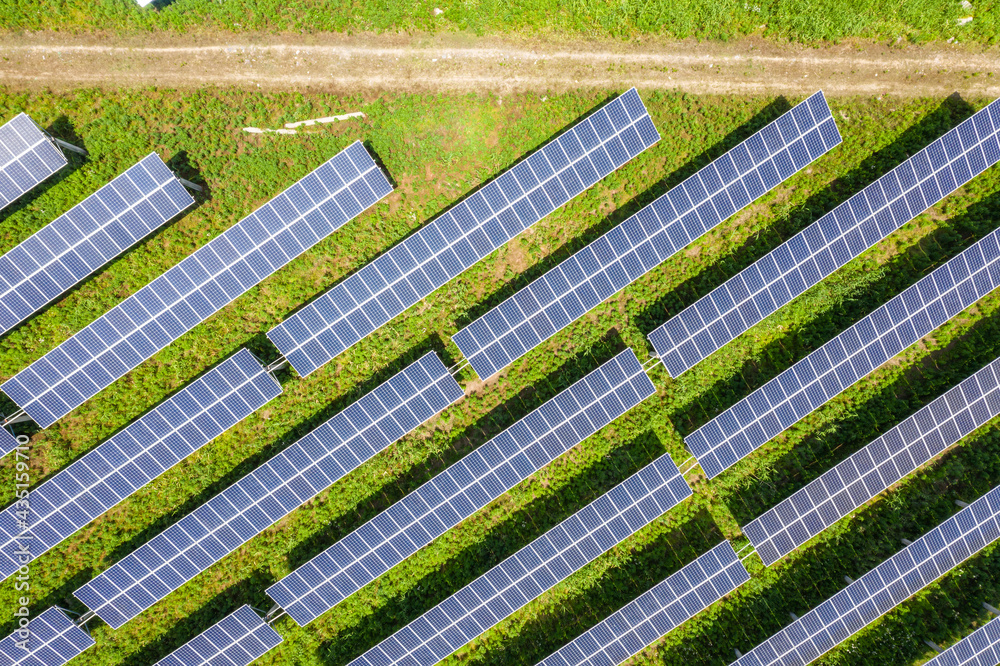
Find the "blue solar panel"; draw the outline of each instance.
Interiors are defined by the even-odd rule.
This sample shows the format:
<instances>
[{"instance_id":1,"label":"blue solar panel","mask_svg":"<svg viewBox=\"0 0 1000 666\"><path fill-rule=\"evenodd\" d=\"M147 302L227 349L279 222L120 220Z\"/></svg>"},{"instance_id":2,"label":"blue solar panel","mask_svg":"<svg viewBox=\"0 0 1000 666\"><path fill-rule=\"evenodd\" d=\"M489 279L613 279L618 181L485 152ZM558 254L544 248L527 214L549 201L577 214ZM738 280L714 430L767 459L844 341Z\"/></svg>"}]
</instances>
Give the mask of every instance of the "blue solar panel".
<instances>
[{"instance_id":1,"label":"blue solar panel","mask_svg":"<svg viewBox=\"0 0 1000 666\"><path fill-rule=\"evenodd\" d=\"M454 335L454 341L480 377L487 378L523 355L723 221L841 142L840 136L822 93L818 92L583 249Z\"/></svg>"},{"instance_id":2,"label":"blue solar panel","mask_svg":"<svg viewBox=\"0 0 1000 666\"><path fill-rule=\"evenodd\" d=\"M1000 618L996 618L991 621L923 665L925 666L995 666L1000 663Z\"/></svg>"},{"instance_id":3,"label":"blue solar panel","mask_svg":"<svg viewBox=\"0 0 1000 666\"><path fill-rule=\"evenodd\" d=\"M363 146L356 142L202 248L0 386L2 390L40 426L47 427L204 320L390 192L392 188Z\"/></svg>"},{"instance_id":4,"label":"blue solar panel","mask_svg":"<svg viewBox=\"0 0 1000 666\"><path fill-rule=\"evenodd\" d=\"M599 664L611 666L624 662L699 612L748 581L750 577L728 541L717 546L663 581L541 662L539 666L595 666Z\"/></svg>"},{"instance_id":5,"label":"blue solar panel","mask_svg":"<svg viewBox=\"0 0 1000 666\"><path fill-rule=\"evenodd\" d=\"M1000 230L991 233L849 328L687 437L684 441L698 459L709 478L714 477L918 340L1000 285L1000 234Z\"/></svg>"},{"instance_id":6,"label":"blue solar panel","mask_svg":"<svg viewBox=\"0 0 1000 666\"><path fill-rule=\"evenodd\" d=\"M1000 100L997 100L916 154L752 265L651 333L649 339L670 374L676 377L866 250L1000 160Z\"/></svg>"},{"instance_id":7,"label":"blue solar panel","mask_svg":"<svg viewBox=\"0 0 1000 666\"><path fill-rule=\"evenodd\" d=\"M61 666L94 645L94 641L83 629L76 626L60 609L53 607L30 619L26 637L18 630L0 641L0 666ZM18 644L27 639L27 649Z\"/></svg>"},{"instance_id":8,"label":"blue solar panel","mask_svg":"<svg viewBox=\"0 0 1000 666\"><path fill-rule=\"evenodd\" d=\"M45 135L26 114L21 113L0 127L0 210L43 181L67 164L66 158L49 137Z\"/></svg>"},{"instance_id":9,"label":"blue solar panel","mask_svg":"<svg viewBox=\"0 0 1000 666\"><path fill-rule=\"evenodd\" d=\"M436 663L515 612L688 497L692 492L668 455L664 455L564 521L353 661L349 666L429 666Z\"/></svg>"},{"instance_id":10,"label":"blue solar panel","mask_svg":"<svg viewBox=\"0 0 1000 666\"><path fill-rule=\"evenodd\" d=\"M0 334L5 333L110 260L194 203L186 189L156 154L152 153L46 226L0 257Z\"/></svg>"},{"instance_id":11,"label":"blue solar panel","mask_svg":"<svg viewBox=\"0 0 1000 666\"><path fill-rule=\"evenodd\" d=\"M631 89L504 173L471 196L325 294L266 334L300 374L306 376L495 250L660 139L636 91Z\"/></svg>"},{"instance_id":12,"label":"blue solar panel","mask_svg":"<svg viewBox=\"0 0 1000 666\"><path fill-rule=\"evenodd\" d=\"M1000 537L1000 528L997 518L1000 513L1000 487L997 487L896 554L825 602L759 645L734 663L739 666L801 666L810 663L982 549Z\"/></svg>"},{"instance_id":13,"label":"blue solar panel","mask_svg":"<svg viewBox=\"0 0 1000 666\"><path fill-rule=\"evenodd\" d=\"M413 492L269 588L267 592L300 626L308 623L450 529L656 391L631 350L627 349Z\"/></svg>"},{"instance_id":14,"label":"blue solar panel","mask_svg":"<svg viewBox=\"0 0 1000 666\"><path fill-rule=\"evenodd\" d=\"M73 593L111 627L119 627L311 499L438 412L461 399L464 393L434 353L429 353L178 522Z\"/></svg>"},{"instance_id":15,"label":"blue solar panel","mask_svg":"<svg viewBox=\"0 0 1000 666\"><path fill-rule=\"evenodd\" d=\"M24 562L22 552L26 543L32 559L38 557L281 393L280 386L248 351L241 350L32 491L29 497L29 513L26 521L21 503L15 502L0 514L0 574L5 578L13 574Z\"/></svg>"},{"instance_id":16,"label":"blue solar panel","mask_svg":"<svg viewBox=\"0 0 1000 666\"><path fill-rule=\"evenodd\" d=\"M4 428L0 427L0 456L5 455L15 450L18 445L16 438Z\"/></svg>"},{"instance_id":17,"label":"blue solar panel","mask_svg":"<svg viewBox=\"0 0 1000 666\"><path fill-rule=\"evenodd\" d=\"M766 565L772 564L919 467L1000 413L1000 358L980 370L785 500L749 523L743 530Z\"/></svg>"},{"instance_id":18,"label":"blue solar panel","mask_svg":"<svg viewBox=\"0 0 1000 666\"><path fill-rule=\"evenodd\" d=\"M199 635L164 658L156 662L155 666L247 666L283 642L282 637L273 629L248 605L244 605Z\"/></svg>"}]
</instances>

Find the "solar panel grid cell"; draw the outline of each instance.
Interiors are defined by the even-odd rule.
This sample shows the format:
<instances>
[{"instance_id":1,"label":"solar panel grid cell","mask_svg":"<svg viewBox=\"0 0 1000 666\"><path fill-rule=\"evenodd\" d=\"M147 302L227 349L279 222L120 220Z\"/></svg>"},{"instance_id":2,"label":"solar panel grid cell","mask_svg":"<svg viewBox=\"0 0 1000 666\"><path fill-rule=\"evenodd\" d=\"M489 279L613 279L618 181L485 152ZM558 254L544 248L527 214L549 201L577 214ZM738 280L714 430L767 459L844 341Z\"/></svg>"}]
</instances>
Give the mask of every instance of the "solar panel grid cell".
<instances>
[{"instance_id":1,"label":"solar panel grid cell","mask_svg":"<svg viewBox=\"0 0 1000 666\"><path fill-rule=\"evenodd\" d=\"M636 91L631 89L583 120L417 232L268 332L268 336L299 373L306 376L526 229L660 139Z\"/></svg>"},{"instance_id":2,"label":"solar panel grid cell","mask_svg":"<svg viewBox=\"0 0 1000 666\"><path fill-rule=\"evenodd\" d=\"M267 593L301 625L308 623L486 505L656 391L631 350L627 349L585 377L358 529L268 589Z\"/></svg>"},{"instance_id":3,"label":"solar panel grid cell","mask_svg":"<svg viewBox=\"0 0 1000 666\"><path fill-rule=\"evenodd\" d=\"M681 624L748 581L749 575L729 542L723 542L653 587L642 595L542 661L539 666L611 666L624 662Z\"/></svg>"},{"instance_id":4,"label":"solar panel grid cell","mask_svg":"<svg viewBox=\"0 0 1000 666\"><path fill-rule=\"evenodd\" d=\"M995 666L1000 663L1000 617L994 619L926 663L925 666Z\"/></svg>"},{"instance_id":5,"label":"solar panel grid cell","mask_svg":"<svg viewBox=\"0 0 1000 666\"><path fill-rule=\"evenodd\" d=\"M1000 234L999 230L991 233L953 258L870 314L685 438L685 442L698 459L709 478L714 477L918 340L1000 285Z\"/></svg>"},{"instance_id":6,"label":"solar panel grid cell","mask_svg":"<svg viewBox=\"0 0 1000 666\"><path fill-rule=\"evenodd\" d=\"M0 209L4 208L67 164L65 156L25 113L21 113L0 127Z\"/></svg>"},{"instance_id":7,"label":"solar panel grid cell","mask_svg":"<svg viewBox=\"0 0 1000 666\"><path fill-rule=\"evenodd\" d=\"M29 496L28 538L22 535L24 525L18 514L24 508L15 502L0 514L0 573L5 578L13 574L21 565L20 545L28 539L30 555L35 559L281 393L280 385L264 369L248 350L241 350L33 490Z\"/></svg>"},{"instance_id":8,"label":"solar panel grid cell","mask_svg":"<svg viewBox=\"0 0 1000 666\"><path fill-rule=\"evenodd\" d=\"M117 628L169 594L326 489L392 443L465 395L433 351L414 363L169 528L73 593L110 626Z\"/></svg>"},{"instance_id":9,"label":"solar panel grid cell","mask_svg":"<svg viewBox=\"0 0 1000 666\"><path fill-rule=\"evenodd\" d=\"M199 635L164 658L156 662L155 666L247 666L283 642L281 636L261 619L259 615L248 605L244 605Z\"/></svg>"},{"instance_id":10,"label":"solar panel grid cell","mask_svg":"<svg viewBox=\"0 0 1000 666\"><path fill-rule=\"evenodd\" d=\"M25 639L16 631L0 641L0 666L61 666L91 647L95 642L86 631L76 626L60 609L53 607L30 619L29 628L28 651L17 644Z\"/></svg>"},{"instance_id":11,"label":"solar panel grid cell","mask_svg":"<svg viewBox=\"0 0 1000 666\"><path fill-rule=\"evenodd\" d=\"M454 341L480 377L487 378L532 349L635 280L839 143L840 137L822 93L818 92L775 121L586 247L454 335Z\"/></svg>"},{"instance_id":12,"label":"solar panel grid cell","mask_svg":"<svg viewBox=\"0 0 1000 666\"><path fill-rule=\"evenodd\" d=\"M14 436L4 428L0 427L0 456L5 455L15 450L18 446L18 442Z\"/></svg>"},{"instance_id":13,"label":"solar panel grid cell","mask_svg":"<svg viewBox=\"0 0 1000 666\"><path fill-rule=\"evenodd\" d=\"M992 490L842 590L825 602L768 639L735 662L738 666L800 666L810 663L1000 537L1000 525L997 520L1000 510L1000 487Z\"/></svg>"},{"instance_id":14,"label":"solar panel grid cell","mask_svg":"<svg viewBox=\"0 0 1000 666\"><path fill-rule=\"evenodd\" d=\"M652 332L648 338L670 374L676 377L724 345L954 191L1000 159L1000 100L997 100L874 182L755 263Z\"/></svg>"},{"instance_id":15,"label":"solar panel grid cell","mask_svg":"<svg viewBox=\"0 0 1000 666\"><path fill-rule=\"evenodd\" d=\"M791 496L749 523L743 530L766 565L772 564L919 467L1000 413L1000 358L980 370Z\"/></svg>"},{"instance_id":16,"label":"solar panel grid cell","mask_svg":"<svg viewBox=\"0 0 1000 666\"><path fill-rule=\"evenodd\" d=\"M353 661L349 666L393 666L400 663L415 666L431 666L497 624L688 497L691 491L669 456L664 455L544 534L432 609Z\"/></svg>"},{"instance_id":17,"label":"solar panel grid cell","mask_svg":"<svg viewBox=\"0 0 1000 666\"><path fill-rule=\"evenodd\" d=\"M391 191L389 183L360 143L356 142L203 247L2 385L1 389L40 426L47 427L277 270Z\"/></svg>"},{"instance_id":18,"label":"solar panel grid cell","mask_svg":"<svg viewBox=\"0 0 1000 666\"><path fill-rule=\"evenodd\" d=\"M194 203L186 189L156 154L152 153L11 250L0 257L0 334L5 333L129 247Z\"/></svg>"}]
</instances>

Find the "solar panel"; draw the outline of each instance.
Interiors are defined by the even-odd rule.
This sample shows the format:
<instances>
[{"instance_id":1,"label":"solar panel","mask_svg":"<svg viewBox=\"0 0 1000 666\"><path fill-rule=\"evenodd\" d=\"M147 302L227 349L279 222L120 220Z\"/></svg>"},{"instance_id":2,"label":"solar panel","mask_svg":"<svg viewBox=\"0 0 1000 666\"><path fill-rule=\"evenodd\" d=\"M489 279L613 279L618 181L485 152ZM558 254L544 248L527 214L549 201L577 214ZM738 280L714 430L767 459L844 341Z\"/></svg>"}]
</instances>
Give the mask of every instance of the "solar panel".
<instances>
[{"instance_id":1,"label":"solar panel","mask_svg":"<svg viewBox=\"0 0 1000 666\"><path fill-rule=\"evenodd\" d=\"M104 264L194 203L193 198L156 153L152 153L27 239L0 257L0 334L5 333Z\"/></svg>"},{"instance_id":2,"label":"solar panel","mask_svg":"<svg viewBox=\"0 0 1000 666\"><path fill-rule=\"evenodd\" d=\"M49 137L24 113L21 113L0 127L0 210L43 181L67 164L66 158Z\"/></svg>"},{"instance_id":3,"label":"solar panel","mask_svg":"<svg viewBox=\"0 0 1000 666\"><path fill-rule=\"evenodd\" d=\"M300 625L307 624L426 545L655 392L631 349L627 349L407 496L269 588L266 592Z\"/></svg>"},{"instance_id":4,"label":"solar panel","mask_svg":"<svg viewBox=\"0 0 1000 666\"><path fill-rule=\"evenodd\" d=\"M1000 663L1000 618L995 618L958 643L950 647L940 654L926 663L925 666L995 666Z\"/></svg>"},{"instance_id":5,"label":"solar panel","mask_svg":"<svg viewBox=\"0 0 1000 666\"><path fill-rule=\"evenodd\" d=\"M685 442L700 462L708 477L712 478L793 424L897 354L1000 285L1000 231L994 231L892 299L685 438Z\"/></svg>"},{"instance_id":6,"label":"solar panel","mask_svg":"<svg viewBox=\"0 0 1000 666\"><path fill-rule=\"evenodd\" d=\"M312 498L438 412L461 399L464 393L434 353L428 354L246 476L73 593L111 627L117 628L172 592Z\"/></svg>"},{"instance_id":7,"label":"solar panel","mask_svg":"<svg viewBox=\"0 0 1000 666\"><path fill-rule=\"evenodd\" d=\"M691 490L668 455L664 455L544 534L454 594L353 661L349 666L388 666L399 664L426 666L436 663L512 614L691 495Z\"/></svg>"},{"instance_id":8,"label":"solar panel","mask_svg":"<svg viewBox=\"0 0 1000 666\"><path fill-rule=\"evenodd\" d=\"M670 374L676 377L866 250L1000 160L1000 100L997 100L883 176L792 238L652 332L648 338Z\"/></svg>"},{"instance_id":9,"label":"solar panel","mask_svg":"<svg viewBox=\"0 0 1000 666\"><path fill-rule=\"evenodd\" d=\"M40 426L47 427L267 277L391 191L391 186L360 142L356 142L184 260L0 386L2 390Z\"/></svg>"},{"instance_id":10,"label":"solar panel","mask_svg":"<svg viewBox=\"0 0 1000 666\"><path fill-rule=\"evenodd\" d=\"M919 467L1000 413L1000 358L980 370L773 508L752 521L743 530L766 565L772 564Z\"/></svg>"},{"instance_id":11,"label":"solar panel","mask_svg":"<svg viewBox=\"0 0 1000 666\"><path fill-rule=\"evenodd\" d=\"M23 635L19 629L0 641L0 666L62 666L95 644L94 640L81 628L76 626L60 609L53 607L30 619L27 634ZM21 647L27 639L27 649Z\"/></svg>"},{"instance_id":12,"label":"solar panel","mask_svg":"<svg viewBox=\"0 0 1000 666\"><path fill-rule=\"evenodd\" d=\"M0 456L3 456L15 450L18 445L16 438L4 428L0 427Z\"/></svg>"},{"instance_id":13,"label":"solar panel","mask_svg":"<svg viewBox=\"0 0 1000 666\"><path fill-rule=\"evenodd\" d=\"M306 376L495 250L660 139L634 88L618 97L509 170L298 312L266 334L300 375Z\"/></svg>"},{"instance_id":14,"label":"solar panel","mask_svg":"<svg viewBox=\"0 0 1000 666\"><path fill-rule=\"evenodd\" d=\"M832 148L842 141L822 93L818 92L631 217L457 333L452 338L480 377L487 378L523 355L620 290Z\"/></svg>"},{"instance_id":15,"label":"solar panel","mask_svg":"<svg viewBox=\"0 0 1000 666\"><path fill-rule=\"evenodd\" d=\"M38 557L281 393L280 385L267 373L249 351L241 350L30 492L28 520L24 520L24 508L15 502L0 514L0 573L5 579L24 564L23 545L29 543L30 559ZM23 535L26 527L30 536Z\"/></svg>"},{"instance_id":16,"label":"solar panel","mask_svg":"<svg viewBox=\"0 0 1000 666\"><path fill-rule=\"evenodd\" d=\"M1000 512L1000 487L994 489L902 550L810 612L798 619L739 659L735 664L739 666L797 666L810 663L920 590L998 538L1000 533L997 517Z\"/></svg>"},{"instance_id":17,"label":"solar panel","mask_svg":"<svg viewBox=\"0 0 1000 666\"><path fill-rule=\"evenodd\" d=\"M273 629L248 605L243 605L234 612L217 623L158 662L153 666L247 666L283 642L282 637Z\"/></svg>"},{"instance_id":18,"label":"solar panel","mask_svg":"<svg viewBox=\"0 0 1000 666\"><path fill-rule=\"evenodd\" d=\"M728 541L720 544L666 579L568 644L542 661L539 666L615 665L624 662L699 612L748 581L750 577Z\"/></svg>"}]
</instances>

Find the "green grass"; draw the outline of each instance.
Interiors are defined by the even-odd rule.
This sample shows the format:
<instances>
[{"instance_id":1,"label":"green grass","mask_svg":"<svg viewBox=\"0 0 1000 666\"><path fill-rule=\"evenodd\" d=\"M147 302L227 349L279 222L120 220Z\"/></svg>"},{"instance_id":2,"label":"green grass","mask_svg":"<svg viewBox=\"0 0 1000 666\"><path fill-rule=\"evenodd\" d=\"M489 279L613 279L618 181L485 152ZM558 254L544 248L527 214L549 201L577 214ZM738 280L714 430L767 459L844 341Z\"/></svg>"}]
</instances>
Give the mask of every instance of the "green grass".
<instances>
[{"instance_id":1,"label":"green grass","mask_svg":"<svg viewBox=\"0 0 1000 666\"><path fill-rule=\"evenodd\" d=\"M954 1L916 0L710 0L478 0L447 2L440 0L385 0L376 3L353 0L211 0L157 0L154 6L142 9L131 0L55 0L42 6L33 0L7 0L0 8L0 24L8 29L76 31L105 30L128 33L156 30L213 34L222 31L239 33L250 31L313 33L328 31L345 32L439 32L460 31L478 34L567 35L628 39L643 35L726 40L748 35L808 43L858 38L896 41L898 37L914 42L947 39L992 44L1000 37L1000 7L995 0L974 1L973 23L959 27L955 20L970 13ZM434 17L435 7L445 11Z\"/></svg>"},{"instance_id":2,"label":"green grass","mask_svg":"<svg viewBox=\"0 0 1000 666\"><path fill-rule=\"evenodd\" d=\"M24 108L59 136L84 144L92 154L0 215L0 248L8 249L152 149L175 164L181 175L208 185L198 204L0 342L0 369L5 377L22 368L355 139L366 140L399 186L392 195L55 425L33 436L33 477L37 484L243 345L268 361L277 355L262 334L302 304L370 260L615 92L541 97L389 96L366 106L360 99L209 91L187 93L153 89L115 94L84 90L64 94L0 95L2 117ZM464 399L118 631L92 622L98 646L73 663L148 666L242 603L268 608L264 588L628 345L648 359L646 333L984 104L985 100L901 100L886 98L832 100L844 144L485 383L463 373ZM1000 171L993 169L675 381L654 370L658 394L307 627L277 623L287 641L261 664L344 664L663 452L683 461L682 436L986 233L1000 221ZM435 349L449 364L461 358L449 338L457 329L798 101L745 97L706 97L656 92L642 93L663 141L306 379L282 375L284 394L32 564L32 609L37 613L53 604L83 610L70 595L75 589L423 353ZM984 299L714 481L696 480L695 495L450 658L447 663L532 664L726 537L744 543L738 528L1000 353L1000 292ZM778 565L765 569L753 558L753 581L649 649L639 663L725 664L763 639L843 586L842 575L857 577L956 510L953 499L970 501L1000 482L1000 436L995 421ZM1000 559L991 547L827 656L825 664L916 664L929 657L923 638L947 645L985 618L978 604L1000 600ZM241 126L271 126L294 119L359 108L369 117L293 136L247 136ZM0 461L0 501L12 500L14 470L10 458ZM0 604L11 609L18 594L9 580L0 587Z\"/></svg>"}]
</instances>

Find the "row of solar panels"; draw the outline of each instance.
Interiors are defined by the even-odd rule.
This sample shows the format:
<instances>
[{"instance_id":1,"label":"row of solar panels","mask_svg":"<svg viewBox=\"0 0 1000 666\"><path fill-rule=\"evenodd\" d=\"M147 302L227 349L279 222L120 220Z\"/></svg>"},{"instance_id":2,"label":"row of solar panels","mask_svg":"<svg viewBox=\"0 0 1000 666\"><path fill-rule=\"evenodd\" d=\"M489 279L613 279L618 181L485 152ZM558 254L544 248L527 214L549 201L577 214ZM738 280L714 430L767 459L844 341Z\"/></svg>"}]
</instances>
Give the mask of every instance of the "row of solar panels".
<instances>
[{"instance_id":1,"label":"row of solar panels","mask_svg":"<svg viewBox=\"0 0 1000 666\"><path fill-rule=\"evenodd\" d=\"M472 466L464 470L463 475L470 478L448 477L452 492L451 496L442 494L439 488L435 487L427 491L429 495L421 497L415 492L416 499L412 506L401 505L403 513L398 516L390 516L387 524L381 526L365 525L369 530L366 535L360 530L352 536L357 538L352 542L339 544L340 548L335 556L324 552L328 560L321 563L330 569L325 579L317 579L313 571L308 578L304 578L300 581L290 581L282 588L283 581L270 590L269 594L273 591L277 594L284 594L291 609L285 607L294 618L296 613L306 621L312 619L308 613L315 613L315 608L320 608L324 603L329 604L331 598L335 604L366 582L365 575L369 580L374 576L392 566L402 558L414 551L422 545L420 539L424 539L424 544L429 539L444 531L449 525L448 520L454 522L468 515L470 505L473 510L484 505L485 501L489 501L491 492L503 492L502 482L510 483L511 479L517 479L517 468L508 464L515 462L515 457L507 461L500 460L507 463L506 468L508 472L506 476L500 473L501 468L497 465L493 470L484 460L479 460L477 465ZM80 590L85 594L89 594L92 601L91 605L106 606L112 609L107 613L112 614L121 613L121 608L115 608L114 600L120 599L135 612L134 608L140 610L156 600L154 593L159 589L162 597L163 590L170 591L170 581L177 581L183 579L175 567L167 567L162 569L160 573L169 572L168 576L169 580L165 580L156 574L155 568L166 563L162 555L154 553L146 553L148 561L142 561L137 554L130 573L125 573L124 578L119 571L117 579L129 581L124 588L115 589L108 586L108 581L95 580L88 591ZM238 504L234 502L232 498L227 498L224 503L210 510L203 511L206 520L198 519L199 527L202 533L208 533L217 530L221 524L227 531L217 535L213 535L213 541L209 542L213 547L203 549L204 544L197 545L196 552L201 555L220 550L220 545L230 541L236 545L243 541L232 541L232 535L239 535L240 531L232 525L226 524L231 515ZM545 173L544 166L551 166L556 176L550 175L549 181L545 181L543 177L539 177L533 182L522 175L523 180L518 184L521 189L515 191L525 193L529 185L538 185L534 193L545 192L549 202L557 204L560 200L558 196L553 196L550 190L545 189L546 184L551 185L554 178L560 174L559 167L563 169L564 176L567 169L567 164L558 162L562 154L571 159L580 157L573 152L578 148L577 144L561 145L562 153L555 154L551 153L546 154L546 164L536 164L532 165L527 161L531 167L531 174ZM562 438L555 431L545 434L551 438L550 446L556 446L556 443L563 444L570 439L563 440L571 433L579 438L581 433L585 436L600 426L600 419L594 419L592 415L579 412L576 417L587 421L587 425L573 424L565 406L560 405L565 421L557 426L565 428ZM486 199L492 203L492 208L476 209L470 202L469 211L475 210L478 215L471 215L476 223L485 224L494 220L489 216L511 211L518 202L499 186L496 190L508 198L499 200ZM635 129L634 124L644 119L642 114L637 115L628 111L631 108L626 98L623 108L632 115L618 118L615 123L619 129L627 130L633 129L641 139L641 131ZM602 405L601 410L605 418L612 418L631 405L623 396L616 396L617 408L619 412ZM363 295L376 293L369 281L367 290L359 290L353 293L347 292L352 297L354 303L361 304ZM464 236L459 234L447 249L457 246L457 241L467 241L470 235L469 229L476 232L479 228L466 222L465 226L469 226ZM250 520L249 515L240 517L242 521L239 525L243 528L243 532L253 533L254 521ZM544 464L545 458L543 454L541 463L532 460L526 455L530 448L523 451L514 451L525 463L537 465ZM539 451L543 451L550 456L559 454L558 448L554 449L555 453L542 447L543 439L538 439L529 443ZM424 264L428 264L427 257L416 252L410 247L406 256L411 257ZM293 502L288 506L282 506L276 496L271 498L271 506L277 506L286 511L297 504ZM599 141L590 147L591 152L595 147L603 148L608 156L616 153L610 145L606 149ZM307 480L300 480L304 486L310 487L314 492L319 492L324 486L311 483ZM789 117L793 117L796 112L801 113L802 105L790 114L784 117L776 125L765 129L773 130L775 126L781 127L781 121L787 121ZM586 140L579 137L584 136L578 125L575 136L578 143L587 148ZM190 558L190 554L182 560L189 565L194 565L191 569L197 573L197 559ZM532 204L534 213L545 210L528 196L522 198ZM266 524L259 516L269 516L262 506L256 506L259 514L257 524ZM285 488L285 493L302 501L303 495L289 488ZM417 288L412 281L412 274L408 280L403 277L397 277L397 283L405 283ZM373 277L380 278L384 277L385 269L381 269L369 274L369 278ZM394 258L390 268L405 268L399 258ZM578 396L571 398L580 409L584 408L584 403ZM481 478L473 478L476 471L489 471L488 475ZM241 493L240 500L245 500L248 496L253 500L253 495L245 491ZM637 395L641 400L641 393L630 387L633 401ZM177 550L176 546L168 539L164 541L169 549ZM330 482L336 477L319 472L317 467L317 472ZM429 249L434 253L434 247L429 245L425 246L420 244L419 249ZM638 367L638 362L632 354L633 370ZM575 163L575 175L579 172L581 161ZM319 571L318 566L315 562L310 562L308 565ZM564 193L575 193L568 187L560 191ZM736 197L729 193L727 201L735 201ZM383 305L383 309L391 318L392 312ZM456 213L454 217L460 225L462 218ZM322 592L327 595L326 600L316 596ZM587 164L596 163L595 159L584 154L590 160ZM126 613L121 615L122 622L130 617ZM257 488L261 488L260 481L255 479L254 483ZM615 116L611 109L607 115L614 120ZM219 558L212 560L210 555L205 561L209 564ZM601 132L594 130L598 139L602 138ZM191 533L185 529L180 532L187 536ZM434 500L434 506L425 500L429 498ZM599 127L599 123L592 121L592 127ZM766 133L762 132L751 139L758 138ZM623 139L623 145L628 145L628 139ZM150 568L150 562L156 563L156 567ZM371 317L370 321L378 324L375 318ZM599 398L595 398L595 404L600 404ZM720 173L724 171L720 167L716 172ZM137 578L133 575L137 572L141 576ZM347 312L342 307L338 312ZM337 556L344 561L338 563ZM315 584L318 580L322 580L322 584ZM518 443L512 436L511 442ZM383 292L389 289L383 285ZM418 533L424 536L414 538ZM236 546L229 544L229 550ZM130 590L134 592L132 596L128 595ZM271 494L265 489L264 495ZM809 103L813 103L816 98L812 98ZM412 511L415 506L420 511ZM314 606L319 598L319 606ZM431 275L428 271L422 275ZM299 469L293 465L290 469ZM263 528L257 527L257 533ZM141 603L136 603L136 596ZM461 482L469 482L463 486ZM228 552L223 545L222 550ZM276 516L284 515L278 512ZM509 210L502 207L509 206ZM153 587L152 591L146 587ZM525 186L525 181L530 184ZM367 315L370 311L364 311ZM219 508L224 509L220 513ZM506 603L510 605L509 599ZM547 424L552 427L552 423ZM314 608L310 608L311 603ZM479 507L475 506L478 502Z\"/></svg>"}]
</instances>

